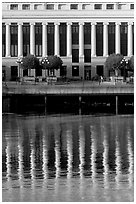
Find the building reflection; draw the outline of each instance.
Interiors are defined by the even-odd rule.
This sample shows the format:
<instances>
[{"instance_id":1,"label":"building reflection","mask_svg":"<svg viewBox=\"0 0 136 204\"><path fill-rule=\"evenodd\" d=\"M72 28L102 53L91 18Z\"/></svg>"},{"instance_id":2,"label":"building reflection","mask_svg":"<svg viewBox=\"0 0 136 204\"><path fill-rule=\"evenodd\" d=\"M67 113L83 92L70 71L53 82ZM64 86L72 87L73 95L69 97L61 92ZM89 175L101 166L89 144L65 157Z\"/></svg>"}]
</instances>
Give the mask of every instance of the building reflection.
<instances>
[{"instance_id":1,"label":"building reflection","mask_svg":"<svg viewBox=\"0 0 136 204\"><path fill-rule=\"evenodd\" d=\"M44 186L47 184L47 178L55 178L66 177L69 187L71 184L71 178L76 177L80 177L80 182L84 182L83 178L88 177L90 178L94 186L99 182L103 182L104 189L109 187L110 176L112 173L112 178L116 183L116 187L119 188L121 178L123 174L126 174L131 189L133 182L133 138L132 140L133 134L132 130L133 124L129 123L124 122L120 123L120 121L111 119L105 121L104 118L97 118L95 122L93 119L87 120L61 122L50 122L38 119L37 122L33 123L33 128L29 123L23 121L19 127L20 131L15 130L14 140L11 130L8 125L8 132L6 131L4 135L5 140L3 154L5 168L4 166L3 170L9 183L9 187L11 184L11 180L18 180L20 186L27 185L27 181L24 184L24 180L31 180L31 188L34 189L37 182L41 181ZM121 131L124 127L124 123L125 123L125 130L121 136ZM125 140L125 145L121 143ZM126 170L124 171L121 164ZM80 190L82 194L83 189ZM70 187L69 192L70 194Z\"/></svg>"}]
</instances>

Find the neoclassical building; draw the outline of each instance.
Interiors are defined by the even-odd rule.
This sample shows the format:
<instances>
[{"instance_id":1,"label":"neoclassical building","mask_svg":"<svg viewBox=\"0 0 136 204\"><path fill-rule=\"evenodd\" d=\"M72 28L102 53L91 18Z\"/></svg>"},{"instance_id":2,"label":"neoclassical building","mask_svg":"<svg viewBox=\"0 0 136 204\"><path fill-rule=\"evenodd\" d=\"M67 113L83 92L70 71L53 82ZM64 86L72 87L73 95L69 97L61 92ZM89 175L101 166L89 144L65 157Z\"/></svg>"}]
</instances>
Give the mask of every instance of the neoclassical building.
<instances>
[{"instance_id":1,"label":"neoclassical building","mask_svg":"<svg viewBox=\"0 0 136 204\"><path fill-rule=\"evenodd\" d=\"M16 62L19 57L24 57L28 54L32 54L39 58L45 57L49 55L59 55L63 61L63 69L54 73L58 76L77 77L85 79L91 79L96 74L106 76L110 75L109 74L104 65L107 56L113 53L120 53L128 59L134 54L134 2L98 2L86 1L65 2L61 2L55 2L2 2L2 66L7 80L14 80L17 75L18 77L18 65ZM31 74L35 76L37 74L34 69ZM21 75L27 75L26 71L22 71Z\"/></svg>"}]
</instances>

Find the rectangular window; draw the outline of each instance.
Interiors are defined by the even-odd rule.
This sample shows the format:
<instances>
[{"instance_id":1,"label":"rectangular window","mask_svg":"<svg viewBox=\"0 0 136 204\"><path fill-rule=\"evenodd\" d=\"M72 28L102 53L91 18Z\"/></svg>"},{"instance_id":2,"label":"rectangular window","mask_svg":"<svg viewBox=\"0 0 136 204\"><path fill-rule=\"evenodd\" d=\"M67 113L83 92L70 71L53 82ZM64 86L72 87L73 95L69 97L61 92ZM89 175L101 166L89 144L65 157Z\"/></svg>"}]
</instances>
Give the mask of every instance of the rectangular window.
<instances>
[{"instance_id":1,"label":"rectangular window","mask_svg":"<svg viewBox=\"0 0 136 204\"><path fill-rule=\"evenodd\" d=\"M59 10L65 10L66 8L66 4L59 4L58 7Z\"/></svg>"},{"instance_id":2,"label":"rectangular window","mask_svg":"<svg viewBox=\"0 0 136 204\"><path fill-rule=\"evenodd\" d=\"M18 4L11 4L10 6L10 10L18 10Z\"/></svg>"},{"instance_id":3,"label":"rectangular window","mask_svg":"<svg viewBox=\"0 0 136 204\"><path fill-rule=\"evenodd\" d=\"M115 53L115 23L109 23L108 28L108 53L109 55L113 53Z\"/></svg>"},{"instance_id":4,"label":"rectangular window","mask_svg":"<svg viewBox=\"0 0 136 204\"><path fill-rule=\"evenodd\" d=\"M79 62L79 50L77 49L72 49L72 62Z\"/></svg>"},{"instance_id":5,"label":"rectangular window","mask_svg":"<svg viewBox=\"0 0 136 204\"><path fill-rule=\"evenodd\" d=\"M42 24L40 23L36 23L35 26L35 52L36 56L42 56Z\"/></svg>"},{"instance_id":6,"label":"rectangular window","mask_svg":"<svg viewBox=\"0 0 136 204\"><path fill-rule=\"evenodd\" d=\"M48 23L47 28L47 54L50 55L54 55L54 24L52 23Z\"/></svg>"},{"instance_id":7,"label":"rectangular window","mask_svg":"<svg viewBox=\"0 0 136 204\"><path fill-rule=\"evenodd\" d=\"M102 9L102 4L95 4L94 7L94 9Z\"/></svg>"},{"instance_id":8,"label":"rectangular window","mask_svg":"<svg viewBox=\"0 0 136 204\"><path fill-rule=\"evenodd\" d=\"M91 24L89 23L85 23L84 28L84 44L91 44Z\"/></svg>"},{"instance_id":9,"label":"rectangular window","mask_svg":"<svg viewBox=\"0 0 136 204\"><path fill-rule=\"evenodd\" d=\"M42 10L42 4L35 4L34 6L34 10Z\"/></svg>"},{"instance_id":10,"label":"rectangular window","mask_svg":"<svg viewBox=\"0 0 136 204\"><path fill-rule=\"evenodd\" d=\"M84 62L87 63L87 62L90 63L91 61L91 49L84 49Z\"/></svg>"},{"instance_id":11,"label":"rectangular window","mask_svg":"<svg viewBox=\"0 0 136 204\"><path fill-rule=\"evenodd\" d=\"M125 23L126 22L122 22L120 28L120 39L121 53L122 55L127 56L127 41L128 35L127 32L128 34L128 29L127 22Z\"/></svg>"},{"instance_id":12,"label":"rectangular window","mask_svg":"<svg viewBox=\"0 0 136 204\"><path fill-rule=\"evenodd\" d=\"M77 10L78 8L78 4L71 4L70 6L70 10L71 9Z\"/></svg>"},{"instance_id":13,"label":"rectangular window","mask_svg":"<svg viewBox=\"0 0 136 204\"><path fill-rule=\"evenodd\" d=\"M72 66L72 76L74 77L78 77L79 75L79 66Z\"/></svg>"},{"instance_id":14,"label":"rectangular window","mask_svg":"<svg viewBox=\"0 0 136 204\"><path fill-rule=\"evenodd\" d=\"M30 10L30 4L23 4L22 6L22 10Z\"/></svg>"},{"instance_id":15,"label":"rectangular window","mask_svg":"<svg viewBox=\"0 0 136 204\"><path fill-rule=\"evenodd\" d=\"M83 4L82 7L83 10L89 10L90 8L90 4Z\"/></svg>"},{"instance_id":16,"label":"rectangular window","mask_svg":"<svg viewBox=\"0 0 136 204\"><path fill-rule=\"evenodd\" d=\"M47 4L46 9L49 10L54 10L54 4Z\"/></svg>"},{"instance_id":17,"label":"rectangular window","mask_svg":"<svg viewBox=\"0 0 136 204\"><path fill-rule=\"evenodd\" d=\"M23 26L23 56L27 56L30 52L30 27L29 23L24 23Z\"/></svg>"},{"instance_id":18,"label":"rectangular window","mask_svg":"<svg viewBox=\"0 0 136 204\"><path fill-rule=\"evenodd\" d=\"M106 9L114 9L114 4L107 4L106 7Z\"/></svg>"},{"instance_id":19,"label":"rectangular window","mask_svg":"<svg viewBox=\"0 0 136 204\"><path fill-rule=\"evenodd\" d=\"M97 23L96 28L96 55L99 56L103 56L103 23Z\"/></svg>"},{"instance_id":20,"label":"rectangular window","mask_svg":"<svg viewBox=\"0 0 136 204\"><path fill-rule=\"evenodd\" d=\"M134 9L134 4L130 4L130 9Z\"/></svg>"},{"instance_id":21,"label":"rectangular window","mask_svg":"<svg viewBox=\"0 0 136 204\"><path fill-rule=\"evenodd\" d=\"M10 37L11 43L11 57L14 57L18 55L18 27L16 23L11 23L10 29L11 39Z\"/></svg>"},{"instance_id":22,"label":"rectangular window","mask_svg":"<svg viewBox=\"0 0 136 204\"><path fill-rule=\"evenodd\" d=\"M73 23L72 26L72 44L79 44L79 27L78 23Z\"/></svg>"},{"instance_id":23,"label":"rectangular window","mask_svg":"<svg viewBox=\"0 0 136 204\"><path fill-rule=\"evenodd\" d=\"M60 56L66 56L67 44L67 32L66 34L67 30L66 31L67 27L66 23L60 23L59 30L60 28L59 34L60 32Z\"/></svg>"},{"instance_id":24,"label":"rectangular window","mask_svg":"<svg viewBox=\"0 0 136 204\"><path fill-rule=\"evenodd\" d=\"M4 23L2 23L2 57L5 57L6 51L6 27Z\"/></svg>"}]
</instances>

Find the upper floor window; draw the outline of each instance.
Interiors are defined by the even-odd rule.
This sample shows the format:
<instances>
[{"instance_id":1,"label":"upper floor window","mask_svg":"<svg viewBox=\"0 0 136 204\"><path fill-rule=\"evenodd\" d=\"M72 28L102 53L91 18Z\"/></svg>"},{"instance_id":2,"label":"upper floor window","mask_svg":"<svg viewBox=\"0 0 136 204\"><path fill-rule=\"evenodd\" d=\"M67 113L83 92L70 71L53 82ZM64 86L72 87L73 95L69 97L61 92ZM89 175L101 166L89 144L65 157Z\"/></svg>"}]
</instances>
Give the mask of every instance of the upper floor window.
<instances>
[{"instance_id":1,"label":"upper floor window","mask_svg":"<svg viewBox=\"0 0 136 204\"><path fill-rule=\"evenodd\" d=\"M70 7L70 9L74 9L77 10L78 8L78 4L71 4Z\"/></svg>"},{"instance_id":2,"label":"upper floor window","mask_svg":"<svg viewBox=\"0 0 136 204\"><path fill-rule=\"evenodd\" d=\"M18 4L11 4L10 6L10 10L18 10Z\"/></svg>"},{"instance_id":3,"label":"upper floor window","mask_svg":"<svg viewBox=\"0 0 136 204\"><path fill-rule=\"evenodd\" d=\"M134 4L130 4L130 9L134 9Z\"/></svg>"},{"instance_id":4,"label":"upper floor window","mask_svg":"<svg viewBox=\"0 0 136 204\"><path fill-rule=\"evenodd\" d=\"M30 10L30 4L23 4L22 7L23 10Z\"/></svg>"},{"instance_id":5,"label":"upper floor window","mask_svg":"<svg viewBox=\"0 0 136 204\"><path fill-rule=\"evenodd\" d=\"M41 10L42 8L42 4L35 4L34 6L34 10Z\"/></svg>"},{"instance_id":6,"label":"upper floor window","mask_svg":"<svg viewBox=\"0 0 136 204\"><path fill-rule=\"evenodd\" d=\"M106 9L114 9L114 4L107 4L106 7Z\"/></svg>"},{"instance_id":7,"label":"upper floor window","mask_svg":"<svg viewBox=\"0 0 136 204\"><path fill-rule=\"evenodd\" d=\"M82 7L83 10L87 10L90 9L90 4L83 4Z\"/></svg>"},{"instance_id":8,"label":"upper floor window","mask_svg":"<svg viewBox=\"0 0 136 204\"><path fill-rule=\"evenodd\" d=\"M60 10L66 9L66 4L59 4L58 7L59 11Z\"/></svg>"},{"instance_id":9,"label":"upper floor window","mask_svg":"<svg viewBox=\"0 0 136 204\"><path fill-rule=\"evenodd\" d=\"M94 7L94 9L102 9L102 4L95 4Z\"/></svg>"},{"instance_id":10,"label":"upper floor window","mask_svg":"<svg viewBox=\"0 0 136 204\"><path fill-rule=\"evenodd\" d=\"M49 10L54 10L54 4L47 4L46 9Z\"/></svg>"},{"instance_id":11,"label":"upper floor window","mask_svg":"<svg viewBox=\"0 0 136 204\"><path fill-rule=\"evenodd\" d=\"M126 9L127 5L125 4L118 4L118 9Z\"/></svg>"}]
</instances>

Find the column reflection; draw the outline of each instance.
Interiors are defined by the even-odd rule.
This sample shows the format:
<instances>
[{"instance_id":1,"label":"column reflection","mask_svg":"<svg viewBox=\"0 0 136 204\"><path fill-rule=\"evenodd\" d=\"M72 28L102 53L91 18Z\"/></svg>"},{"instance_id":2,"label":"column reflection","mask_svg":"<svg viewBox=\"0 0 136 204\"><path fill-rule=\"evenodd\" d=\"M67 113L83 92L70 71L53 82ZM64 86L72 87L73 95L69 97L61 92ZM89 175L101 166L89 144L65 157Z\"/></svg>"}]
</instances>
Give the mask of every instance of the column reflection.
<instances>
[{"instance_id":1,"label":"column reflection","mask_svg":"<svg viewBox=\"0 0 136 204\"><path fill-rule=\"evenodd\" d=\"M96 139L96 129L95 131L94 126L91 125L90 127L91 141L91 147L92 151L91 158L91 165L92 177L92 181L95 185L96 183L95 184L96 180L96 156L97 152Z\"/></svg>"},{"instance_id":2,"label":"column reflection","mask_svg":"<svg viewBox=\"0 0 136 204\"><path fill-rule=\"evenodd\" d=\"M103 131L103 161L104 173L103 171L104 177L104 188L107 188L108 190L109 186L108 178L109 172L108 157L109 151L109 147L107 139L107 134L105 126L102 127Z\"/></svg>"},{"instance_id":3,"label":"column reflection","mask_svg":"<svg viewBox=\"0 0 136 204\"><path fill-rule=\"evenodd\" d=\"M127 133L128 143L128 147L127 145L128 149L128 158L129 162L128 175L129 188L132 188L133 186L133 175L134 169L133 158L134 160L133 156L133 152L132 148L133 150L132 143L131 135L130 128Z\"/></svg>"}]
</instances>

